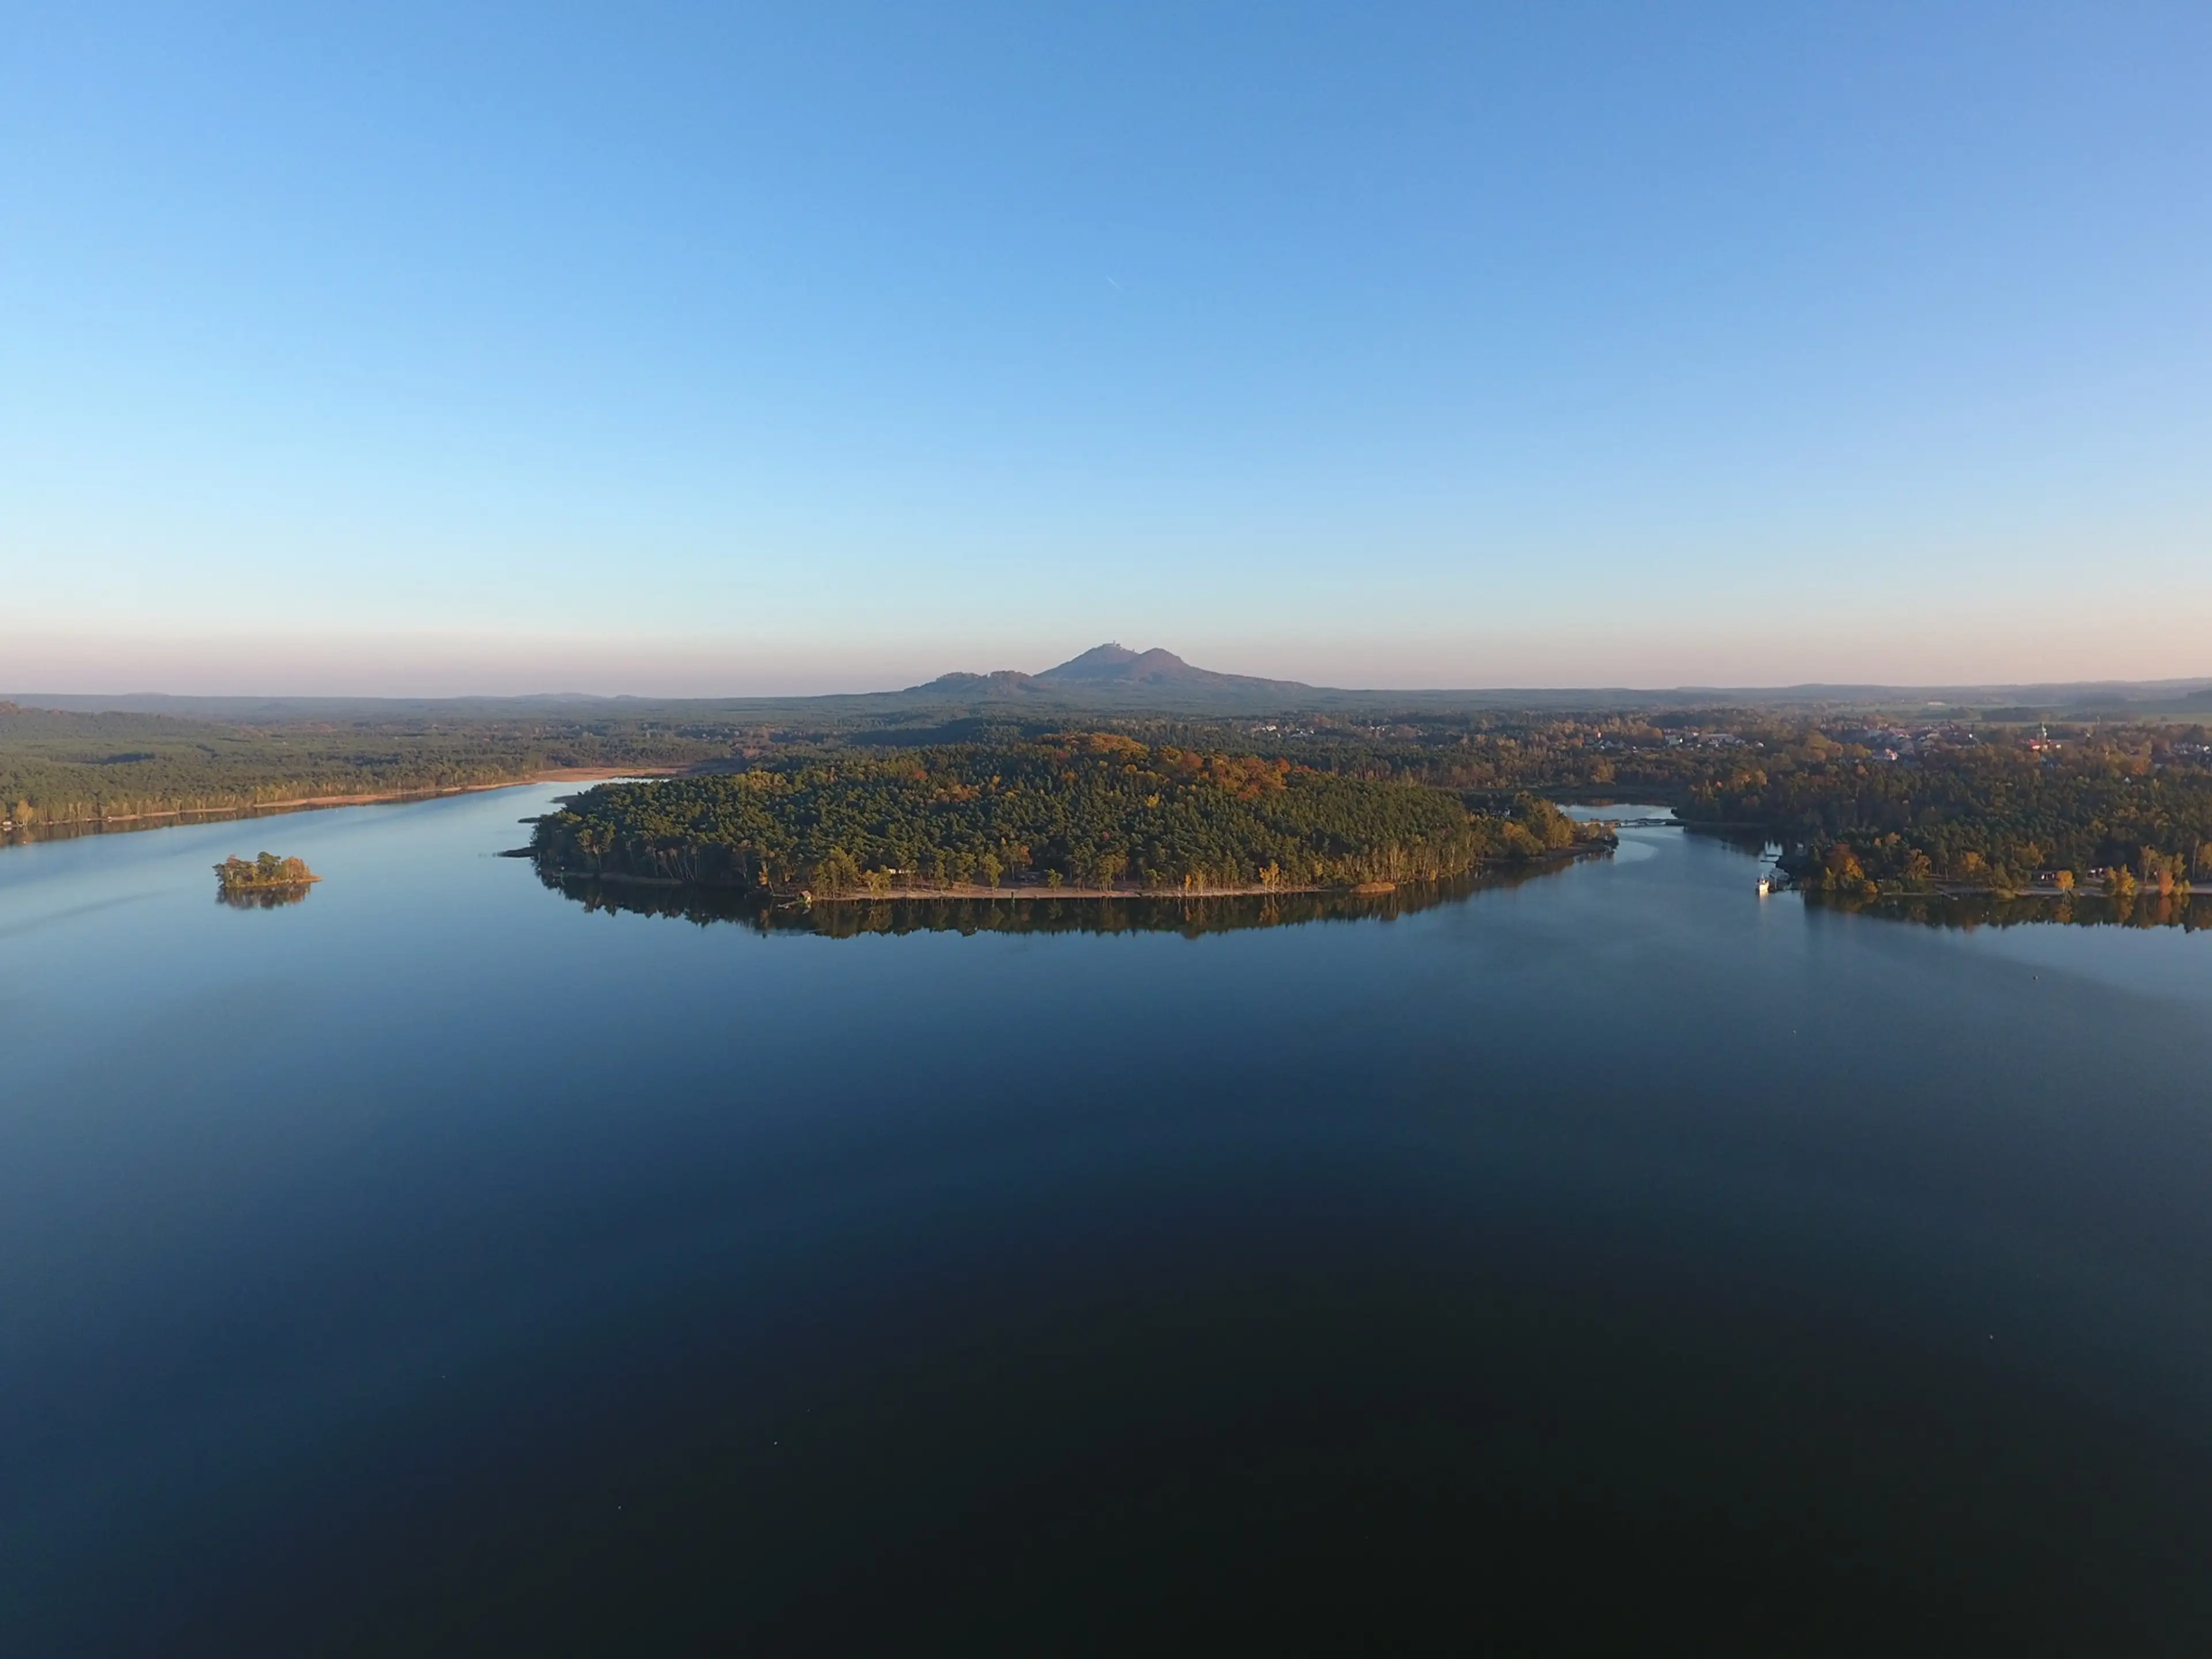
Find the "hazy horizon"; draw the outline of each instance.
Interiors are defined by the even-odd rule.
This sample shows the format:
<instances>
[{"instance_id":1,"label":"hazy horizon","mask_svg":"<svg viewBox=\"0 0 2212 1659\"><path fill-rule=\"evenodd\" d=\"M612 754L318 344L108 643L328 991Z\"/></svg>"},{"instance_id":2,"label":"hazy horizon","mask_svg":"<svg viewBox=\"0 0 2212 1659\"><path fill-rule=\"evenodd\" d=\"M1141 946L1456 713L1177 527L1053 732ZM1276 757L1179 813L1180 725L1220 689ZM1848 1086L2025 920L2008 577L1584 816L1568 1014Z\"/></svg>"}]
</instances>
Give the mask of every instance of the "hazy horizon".
<instances>
[{"instance_id":1,"label":"hazy horizon","mask_svg":"<svg viewBox=\"0 0 2212 1659\"><path fill-rule=\"evenodd\" d=\"M2139 674L1998 675L1950 679L1807 674L1792 678L1739 679L1685 677L1666 681L1615 678L1434 680L1337 678L1241 666L1203 652L1180 651L1173 642L1139 638L1137 641L1093 639L1087 645L1029 653L1024 659L945 663L908 674L838 679L825 672L788 668L746 679L740 672L719 678L712 661L670 661L665 653L648 667L641 657L629 679L560 678L557 665L535 678L523 664L479 652L468 672L441 677L434 663L388 662L378 672L357 678L345 672L304 670L290 678L258 678L234 662L226 670L157 683L131 681L120 657L106 677L82 672L97 655L82 659L76 676L37 683L15 672L15 661L0 657L0 696L313 698L343 697L419 699L553 696L701 699L883 694L912 689L950 672L1042 672L1101 643L1124 643L1139 650L1163 647L1199 668L1306 684L1319 690L1475 693L1595 690L1662 693L1709 689L1751 692L1823 686L1917 690L2195 683L2212 680L2212 673Z\"/></svg>"}]
</instances>

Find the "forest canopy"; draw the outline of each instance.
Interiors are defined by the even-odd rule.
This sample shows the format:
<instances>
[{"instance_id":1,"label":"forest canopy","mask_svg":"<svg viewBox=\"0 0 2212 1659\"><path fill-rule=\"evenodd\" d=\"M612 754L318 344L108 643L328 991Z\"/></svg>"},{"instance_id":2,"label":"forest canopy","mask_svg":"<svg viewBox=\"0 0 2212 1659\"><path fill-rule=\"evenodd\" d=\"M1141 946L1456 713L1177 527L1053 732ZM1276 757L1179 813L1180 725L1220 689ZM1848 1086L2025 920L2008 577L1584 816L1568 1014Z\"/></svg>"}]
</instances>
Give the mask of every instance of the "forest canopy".
<instances>
[{"instance_id":1,"label":"forest canopy","mask_svg":"<svg viewBox=\"0 0 2212 1659\"><path fill-rule=\"evenodd\" d=\"M536 825L532 852L549 871L836 895L1030 884L1092 890L1283 889L1443 878L1486 862L1557 854L1590 836L1547 803L1527 797L1503 813L1472 812L1455 794L1422 784L1341 775L1271 757L1147 744L1116 732L1053 733L1036 742L933 746L725 775L599 786Z\"/></svg>"},{"instance_id":2,"label":"forest canopy","mask_svg":"<svg viewBox=\"0 0 2212 1659\"><path fill-rule=\"evenodd\" d=\"M1972 743L1931 746L1908 763L1839 751L1784 757L1692 788L1682 808L1686 817L1757 825L1786 846L1785 866L1804 884L1847 892L1946 884L2004 890L2045 882L2069 888L2093 878L2123 890L2140 882L2166 889L2212 878L2212 773L2199 756L2160 755L2152 747L2083 742L2068 745L2039 738L2009 744Z\"/></svg>"},{"instance_id":3,"label":"forest canopy","mask_svg":"<svg viewBox=\"0 0 2212 1659\"><path fill-rule=\"evenodd\" d=\"M0 824L27 832L205 812L232 812L320 798L398 796L517 781L557 768L684 764L726 752L726 744L611 720L588 726L550 720L377 718L347 722L244 726L126 713L82 713L27 708L0 701Z\"/></svg>"}]
</instances>

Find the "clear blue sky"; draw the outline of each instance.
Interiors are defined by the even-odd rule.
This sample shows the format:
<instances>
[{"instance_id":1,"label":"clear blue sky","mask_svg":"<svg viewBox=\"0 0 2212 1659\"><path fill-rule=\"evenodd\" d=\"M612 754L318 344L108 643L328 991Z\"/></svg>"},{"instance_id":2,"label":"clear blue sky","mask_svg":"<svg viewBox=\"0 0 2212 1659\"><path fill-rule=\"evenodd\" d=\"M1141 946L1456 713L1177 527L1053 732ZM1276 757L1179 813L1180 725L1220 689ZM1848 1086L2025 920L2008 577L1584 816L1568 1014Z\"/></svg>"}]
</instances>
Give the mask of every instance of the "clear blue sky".
<instances>
[{"instance_id":1,"label":"clear blue sky","mask_svg":"<svg viewBox=\"0 0 2212 1659\"><path fill-rule=\"evenodd\" d=\"M744 691L896 684L947 667L1041 666L1109 635L1223 666L1349 684L1771 683L2212 674L2212 5L905 6L207 8L16 7L0 56L0 688Z\"/></svg>"}]
</instances>

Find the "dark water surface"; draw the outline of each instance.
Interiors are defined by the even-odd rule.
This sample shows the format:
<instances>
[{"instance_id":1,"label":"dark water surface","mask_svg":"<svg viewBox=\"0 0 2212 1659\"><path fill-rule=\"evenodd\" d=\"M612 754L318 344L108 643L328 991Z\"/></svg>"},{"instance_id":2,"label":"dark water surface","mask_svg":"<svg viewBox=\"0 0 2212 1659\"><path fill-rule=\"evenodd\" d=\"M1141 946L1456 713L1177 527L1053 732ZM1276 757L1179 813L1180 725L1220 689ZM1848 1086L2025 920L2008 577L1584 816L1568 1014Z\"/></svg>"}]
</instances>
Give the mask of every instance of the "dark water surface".
<instances>
[{"instance_id":1,"label":"dark water surface","mask_svg":"<svg viewBox=\"0 0 2212 1659\"><path fill-rule=\"evenodd\" d=\"M0 860L0 1641L8 1654L1296 1650L2205 1653L2212 1628L2212 937L2173 927L1942 930L1753 897L1750 858L1670 830L1627 831L1617 858L1401 915L1202 934L911 931L832 939L585 907L497 857L551 789L11 848ZM208 866L270 838L326 878L297 905L224 908Z\"/></svg>"}]
</instances>

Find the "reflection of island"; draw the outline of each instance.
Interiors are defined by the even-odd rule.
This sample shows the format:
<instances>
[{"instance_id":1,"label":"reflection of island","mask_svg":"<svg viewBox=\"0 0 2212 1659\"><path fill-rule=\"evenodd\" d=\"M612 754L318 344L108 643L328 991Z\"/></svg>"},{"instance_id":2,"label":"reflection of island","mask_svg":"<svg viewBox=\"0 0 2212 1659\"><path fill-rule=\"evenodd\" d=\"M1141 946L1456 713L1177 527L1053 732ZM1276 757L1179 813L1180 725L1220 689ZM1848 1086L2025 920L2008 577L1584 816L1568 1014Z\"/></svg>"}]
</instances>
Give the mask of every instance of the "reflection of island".
<instances>
[{"instance_id":1,"label":"reflection of island","mask_svg":"<svg viewBox=\"0 0 2212 1659\"><path fill-rule=\"evenodd\" d=\"M831 937L921 932L1089 933L1175 932L1194 938L1203 934L1314 922L1389 919L1462 899L1479 890L1517 885L1565 867L1555 863L1484 870L1437 882L1401 884L1385 892L1337 890L1190 896L1133 893L1114 897L1053 897L1034 890L994 897L908 897L845 901L832 904L781 903L755 890L707 886L649 886L630 882L611 883L540 872L544 884L593 910L684 918L702 926L726 921L766 933L808 933Z\"/></svg>"},{"instance_id":2,"label":"reflection of island","mask_svg":"<svg viewBox=\"0 0 2212 1659\"><path fill-rule=\"evenodd\" d=\"M294 886L218 890L217 903L231 908L244 909L259 908L267 909L297 904L304 901L309 890L307 884Z\"/></svg>"},{"instance_id":3,"label":"reflection of island","mask_svg":"<svg viewBox=\"0 0 2212 1659\"><path fill-rule=\"evenodd\" d=\"M218 878L218 902L235 908L267 908L301 902L311 885L321 879L298 857L283 857L264 851L251 861L233 855L214 867Z\"/></svg>"}]
</instances>

